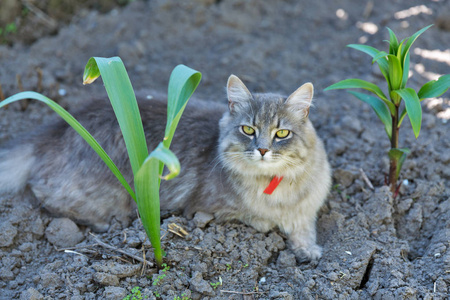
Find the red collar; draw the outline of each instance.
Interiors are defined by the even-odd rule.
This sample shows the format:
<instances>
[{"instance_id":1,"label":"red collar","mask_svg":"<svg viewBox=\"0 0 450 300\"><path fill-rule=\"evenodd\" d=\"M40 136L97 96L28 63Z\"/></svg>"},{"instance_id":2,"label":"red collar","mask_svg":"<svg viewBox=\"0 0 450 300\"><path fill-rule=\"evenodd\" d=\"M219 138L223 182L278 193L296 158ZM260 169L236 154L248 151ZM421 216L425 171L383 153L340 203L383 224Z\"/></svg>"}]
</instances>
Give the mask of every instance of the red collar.
<instances>
[{"instance_id":1,"label":"red collar","mask_svg":"<svg viewBox=\"0 0 450 300\"><path fill-rule=\"evenodd\" d=\"M281 181L282 181L283 177L274 176L274 177L264 191L265 194L271 195L276 188L277 188Z\"/></svg>"}]
</instances>

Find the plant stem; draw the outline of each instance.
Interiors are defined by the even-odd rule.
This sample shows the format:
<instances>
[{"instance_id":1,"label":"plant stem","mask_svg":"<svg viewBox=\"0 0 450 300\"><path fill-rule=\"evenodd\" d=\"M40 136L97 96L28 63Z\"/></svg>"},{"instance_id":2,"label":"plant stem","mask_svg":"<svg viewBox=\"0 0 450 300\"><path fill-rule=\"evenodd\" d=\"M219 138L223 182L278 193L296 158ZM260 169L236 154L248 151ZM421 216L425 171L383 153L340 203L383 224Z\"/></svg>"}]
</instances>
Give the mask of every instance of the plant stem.
<instances>
[{"instance_id":1,"label":"plant stem","mask_svg":"<svg viewBox=\"0 0 450 300\"><path fill-rule=\"evenodd\" d=\"M392 118L392 128L391 145L391 149L394 148L398 148L399 127L398 126L398 114L399 108L397 104L395 107L395 114ZM398 180L396 172L397 168L397 165L398 161L394 158L390 158L389 180L389 183L391 191L394 194L396 190L397 186L397 180Z\"/></svg>"}]
</instances>

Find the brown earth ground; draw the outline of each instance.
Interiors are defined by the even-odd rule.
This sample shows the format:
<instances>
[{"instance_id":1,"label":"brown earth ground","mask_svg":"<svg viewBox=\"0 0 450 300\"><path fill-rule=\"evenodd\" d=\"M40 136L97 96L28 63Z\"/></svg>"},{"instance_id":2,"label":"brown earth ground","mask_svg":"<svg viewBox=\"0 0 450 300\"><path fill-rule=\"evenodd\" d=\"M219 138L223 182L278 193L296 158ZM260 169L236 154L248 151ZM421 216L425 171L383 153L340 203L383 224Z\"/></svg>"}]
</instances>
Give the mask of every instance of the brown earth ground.
<instances>
[{"instance_id":1,"label":"brown earth ground","mask_svg":"<svg viewBox=\"0 0 450 300\"><path fill-rule=\"evenodd\" d=\"M446 0L424 1L353 1L349 0L329 1L186 0L114 1L1 1L0 8L1 41L0 52L0 82L5 98L23 89L39 91L72 110L82 106L88 98L106 95L101 83L83 87L81 78L85 63L92 56L120 56L124 61L136 90L144 89L165 91L171 70L180 62L202 72L203 78L195 96L213 101L225 101L224 88L228 75L235 74L242 78L253 91L290 93L304 82L311 81L315 86L315 106L310 116L325 144L334 173L333 189L318 218L318 240L325 250L320 263L298 265L282 234L276 231L263 234L239 223L207 222L199 217L192 220L168 215L163 218L163 246L167 253L168 268L159 271L117 251L121 249L130 254L153 261L152 252L138 219L127 229L114 224L107 233L97 235L97 239L112 246L116 250L102 247L87 227L77 227L68 220L55 218L33 206L27 195L0 196L0 299L124 299L137 286L143 298L160 299L449 299L450 285L450 127L450 94L424 101L422 130L416 142L408 119L402 125L400 145L412 149L401 174L403 185L398 197L394 200L385 185L388 162L386 153L389 143L381 124L371 109L342 91L322 92L326 86L346 78L360 78L382 85L383 78L368 56L344 46L351 43L361 43L385 49L389 26L401 39L430 24L436 24L419 38L412 49L410 86L417 90L424 83L450 71L450 2ZM0 143L57 117L41 103L31 102L26 107L16 104L0 111ZM190 235L181 237L167 230L172 223L182 226ZM69 251L62 251L68 244L78 244ZM372 190L363 178L363 172L373 185Z\"/></svg>"}]
</instances>

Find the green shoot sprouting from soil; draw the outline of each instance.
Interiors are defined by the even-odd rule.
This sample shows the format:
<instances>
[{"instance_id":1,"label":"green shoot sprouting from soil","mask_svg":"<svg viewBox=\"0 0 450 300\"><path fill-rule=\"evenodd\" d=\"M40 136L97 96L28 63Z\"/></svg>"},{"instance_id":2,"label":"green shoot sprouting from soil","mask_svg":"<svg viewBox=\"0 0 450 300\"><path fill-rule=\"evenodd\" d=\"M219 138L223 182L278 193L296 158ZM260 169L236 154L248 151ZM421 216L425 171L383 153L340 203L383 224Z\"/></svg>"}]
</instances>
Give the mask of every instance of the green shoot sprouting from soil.
<instances>
[{"instance_id":1,"label":"green shoot sprouting from soil","mask_svg":"<svg viewBox=\"0 0 450 300\"><path fill-rule=\"evenodd\" d=\"M447 91L450 86L450 74L441 76L438 80L433 80L423 85L417 93L414 89L406 87L409 72L410 60L410 49L415 40L432 25L430 25L418 31L410 37L404 39L399 42L396 36L392 30L388 28L390 37L389 42L389 52L384 52L370 46L357 44L350 44L348 47L364 52L372 57L372 63L377 63L387 83L389 99L383 92L381 88L374 84L360 79L347 79L334 84L324 90L340 89L361 88L369 91L377 96L351 91L348 92L372 107L378 117L384 125L386 133L391 143L391 148L388 154L390 160L389 177L389 184L392 192L395 196L399 188L397 183L402 165L406 157L411 151L406 148L399 148L399 129L406 115L408 115L415 137L418 138L420 132L422 119L422 110L420 102L427 98L438 97Z\"/></svg>"},{"instance_id":2,"label":"green shoot sprouting from soil","mask_svg":"<svg viewBox=\"0 0 450 300\"><path fill-rule=\"evenodd\" d=\"M70 114L54 101L36 92L24 92L11 96L0 103L0 108L18 100L27 99L34 99L45 103L56 112L71 126L79 133L101 158L136 202L143 225L154 249L156 263L160 268L162 264L162 251L160 241L160 212L159 189L161 179L169 180L177 176L180 171L180 165L178 159L169 149L174 133L188 100L195 90L201 79L200 73L183 65L178 65L173 71L169 81L167 122L163 141L149 154L136 98L129 78L122 60L118 57L106 58L95 57L89 60L84 71L83 84L89 84L95 81L98 77L102 76L103 82L122 132L124 138L134 177L135 192L130 186L115 164L99 144L85 128ZM163 177L164 164L170 172Z\"/></svg>"},{"instance_id":3,"label":"green shoot sprouting from soil","mask_svg":"<svg viewBox=\"0 0 450 300\"><path fill-rule=\"evenodd\" d=\"M142 295L141 291L139 286L135 286L131 291L131 294L128 295L124 298L121 300L142 300L145 298ZM145 299L148 298L146 295Z\"/></svg>"}]
</instances>

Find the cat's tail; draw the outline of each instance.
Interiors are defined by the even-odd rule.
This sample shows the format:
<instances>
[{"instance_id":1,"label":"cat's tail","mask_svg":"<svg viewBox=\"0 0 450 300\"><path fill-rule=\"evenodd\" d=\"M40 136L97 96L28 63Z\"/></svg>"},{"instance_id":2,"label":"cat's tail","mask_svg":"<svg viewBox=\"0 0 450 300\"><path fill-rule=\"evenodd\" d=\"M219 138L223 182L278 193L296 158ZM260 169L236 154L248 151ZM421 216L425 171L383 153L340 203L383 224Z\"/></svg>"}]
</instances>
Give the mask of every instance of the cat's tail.
<instances>
[{"instance_id":1,"label":"cat's tail","mask_svg":"<svg viewBox=\"0 0 450 300\"><path fill-rule=\"evenodd\" d=\"M17 192L24 188L30 174L31 168L35 160L35 156L33 154L33 146L30 144L22 144L18 146L5 149L0 149L0 194L12 193Z\"/></svg>"}]
</instances>

